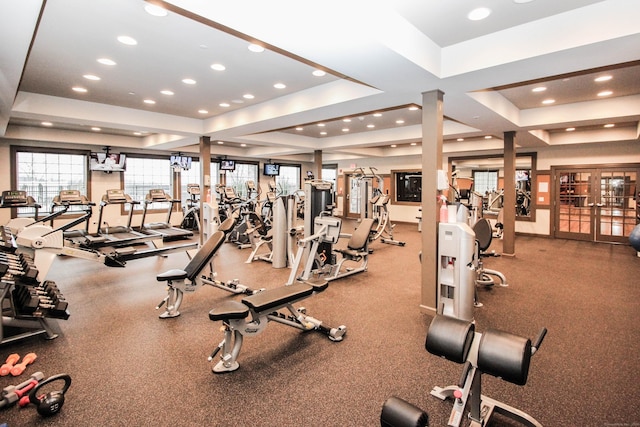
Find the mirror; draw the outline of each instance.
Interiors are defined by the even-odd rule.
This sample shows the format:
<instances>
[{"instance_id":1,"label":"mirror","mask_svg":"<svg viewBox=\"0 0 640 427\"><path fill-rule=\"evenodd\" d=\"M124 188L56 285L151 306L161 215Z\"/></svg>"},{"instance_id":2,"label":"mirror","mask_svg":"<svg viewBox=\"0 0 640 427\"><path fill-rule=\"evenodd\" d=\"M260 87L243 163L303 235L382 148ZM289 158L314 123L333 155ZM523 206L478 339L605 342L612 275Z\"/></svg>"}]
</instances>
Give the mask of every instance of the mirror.
<instances>
[{"instance_id":1,"label":"mirror","mask_svg":"<svg viewBox=\"0 0 640 427\"><path fill-rule=\"evenodd\" d=\"M502 156L473 156L469 157L449 157L449 170L453 171L451 200L458 200L462 203L471 204L474 193L482 199L483 216L488 217L497 216L503 206L504 184L504 162ZM516 174L515 178L516 190L516 220L535 220L535 215L534 203L535 197L533 193L535 187L536 153L516 154Z\"/></svg>"}]
</instances>

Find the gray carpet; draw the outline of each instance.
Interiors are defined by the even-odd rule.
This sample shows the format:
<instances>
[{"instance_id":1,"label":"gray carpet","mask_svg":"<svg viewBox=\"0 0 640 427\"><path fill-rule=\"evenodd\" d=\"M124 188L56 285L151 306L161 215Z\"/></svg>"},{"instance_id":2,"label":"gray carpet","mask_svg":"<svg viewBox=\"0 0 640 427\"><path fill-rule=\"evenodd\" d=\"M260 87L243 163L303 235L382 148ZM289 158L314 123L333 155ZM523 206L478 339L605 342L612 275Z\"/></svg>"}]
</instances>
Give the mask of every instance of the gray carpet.
<instances>
[{"instance_id":1,"label":"gray carpet","mask_svg":"<svg viewBox=\"0 0 640 427\"><path fill-rule=\"evenodd\" d=\"M239 297L209 286L185 296L180 318L160 320L154 306L165 296L164 286L155 279L157 273L187 265L185 253L133 261L121 270L78 259L57 258L48 279L55 280L70 302L71 318L52 322L61 335L50 342L37 337L1 347L0 360L12 353L37 352L38 358L24 376L40 370L47 376L66 371L74 378L61 413L50 419L41 419L33 407L1 409L0 420L10 427L29 425L84 426L174 425L179 426L378 426L381 404L391 395L402 397L429 412L432 427L446 425L452 403L429 396L430 388L458 382L461 366L429 354L424 349L425 334L432 317L420 313L420 265L418 259L420 236L414 224L397 224L395 237L408 243L403 247L374 243L368 272L332 282L327 290L304 301L308 314L324 321L329 326L347 325L345 341L336 343L315 332L305 333L277 324L270 324L261 335L246 338L239 358L240 370L222 375L213 375L207 357L223 337L219 323L210 322L207 312L218 303ZM581 426L638 425L640 421L640 388L638 370L640 356L639 297L640 260L630 247L530 237L516 238L516 258L489 258L485 265L506 274L510 287L478 290L484 306L475 310L478 331L491 327L533 338L544 325L550 330L540 352L534 356L527 385L519 387L485 375L482 393L525 411L546 426ZM221 281L236 278L253 288L282 286L288 277L289 269L274 269L265 262L244 263L249 252L225 243L215 261ZM0 387L22 382L25 378L0 377ZM501 417L494 425L516 425ZM499 240L492 247L500 249Z\"/></svg>"}]
</instances>

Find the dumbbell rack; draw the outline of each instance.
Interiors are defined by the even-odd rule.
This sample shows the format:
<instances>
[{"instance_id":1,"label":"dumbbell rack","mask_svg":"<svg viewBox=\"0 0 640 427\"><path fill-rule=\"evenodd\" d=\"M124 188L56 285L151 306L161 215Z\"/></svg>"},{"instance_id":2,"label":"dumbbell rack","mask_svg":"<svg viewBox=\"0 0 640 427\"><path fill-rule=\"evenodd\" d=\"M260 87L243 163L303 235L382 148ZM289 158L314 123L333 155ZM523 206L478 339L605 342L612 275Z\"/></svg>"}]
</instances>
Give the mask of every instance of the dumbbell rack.
<instances>
[{"instance_id":1,"label":"dumbbell rack","mask_svg":"<svg viewBox=\"0 0 640 427\"><path fill-rule=\"evenodd\" d=\"M47 319L52 317L65 319L70 316L66 310L66 303L58 305L59 309L64 306L63 310L51 310L52 303L57 304L64 299L59 291L54 300L53 295L49 295L56 285L49 280L41 284L38 280L38 270L30 263L29 256L17 252L11 233L3 227L0 227L0 301L2 313L2 320L0 326L0 344L13 342L34 336L44 334L46 339L53 339L58 336L51 328ZM25 303L25 293L43 296L43 304ZM7 328L15 328L18 332L7 335Z\"/></svg>"}]
</instances>

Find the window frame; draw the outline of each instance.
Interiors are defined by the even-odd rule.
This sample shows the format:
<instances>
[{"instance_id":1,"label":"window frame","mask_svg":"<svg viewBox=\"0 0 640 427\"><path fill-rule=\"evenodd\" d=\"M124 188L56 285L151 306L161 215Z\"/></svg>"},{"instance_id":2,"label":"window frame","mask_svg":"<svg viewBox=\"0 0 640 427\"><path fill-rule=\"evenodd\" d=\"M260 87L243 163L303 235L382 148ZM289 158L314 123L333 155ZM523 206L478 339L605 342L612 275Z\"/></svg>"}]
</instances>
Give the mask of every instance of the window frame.
<instances>
[{"instance_id":1,"label":"window frame","mask_svg":"<svg viewBox=\"0 0 640 427\"><path fill-rule=\"evenodd\" d=\"M175 197L175 183L176 177L170 165L170 156L164 155L143 154L129 153L124 153L127 158L126 171L121 173L120 188L134 200L140 202L139 209L134 209L133 215L142 214L144 206L144 202L147 192L143 195L142 199L138 200L126 190L126 182L127 172L130 172L131 165L129 161L133 159L154 160L166 160L167 164L167 172L169 175L170 182L168 191L172 198ZM152 214L157 213L165 213L169 211L165 208L160 208L151 206L146 212ZM121 215L128 215L128 210L126 205L121 206ZM172 207L172 211L174 212L178 211L179 207L176 203ZM152 188L161 188L164 186L156 186Z\"/></svg>"},{"instance_id":2,"label":"window frame","mask_svg":"<svg viewBox=\"0 0 640 427\"><path fill-rule=\"evenodd\" d=\"M278 196L285 195L292 195L298 190L302 188L302 165L299 163L293 164L295 163L280 163L280 175L273 177L275 180L276 187L278 190ZM283 168L297 168L297 188L293 189L291 193L280 192L279 179L282 174Z\"/></svg>"},{"instance_id":3,"label":"window frame","mask_svg":"<svg viewBox=\"0 0 640 427\"><path fill-rule=\"evenodd\" d=\"M391 204L399 205L414 206L420 206L422 202L421 203L422 191L422 184L420 188L417 193L419 195L418 200L412 201L398 200L398 187L397 189L398 181L398 177L402 175L419 174L422 178L422 169L415 168L411 169L390 170L391 176L390 194Z\"/></svg>"}]
</instances>

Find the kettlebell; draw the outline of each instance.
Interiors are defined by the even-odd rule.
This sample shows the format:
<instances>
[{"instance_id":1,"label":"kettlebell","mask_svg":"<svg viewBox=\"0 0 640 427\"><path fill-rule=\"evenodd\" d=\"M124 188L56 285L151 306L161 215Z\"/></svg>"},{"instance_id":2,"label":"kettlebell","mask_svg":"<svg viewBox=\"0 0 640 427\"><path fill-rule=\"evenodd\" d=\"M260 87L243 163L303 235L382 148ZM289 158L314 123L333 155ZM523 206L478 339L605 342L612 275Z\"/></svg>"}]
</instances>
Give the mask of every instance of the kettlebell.
<instances>
[{"instance_id":1,"label":"kettlebell","mask_svg":"<svg viewBox=\"0 0 640 427\"><path fill-rule=\"evenodd\" d=\"M67 374L57 374L39 383L29 394L29 401L37 406L37 410L39 414L45 417L54 415L60 411L64 403L64 396L71 384L71 377ZM48 384L60 380L64 381L63 389L50 392L43 396L38 396L38 392L40 388Z\"/></svg>"}]
</instances>

